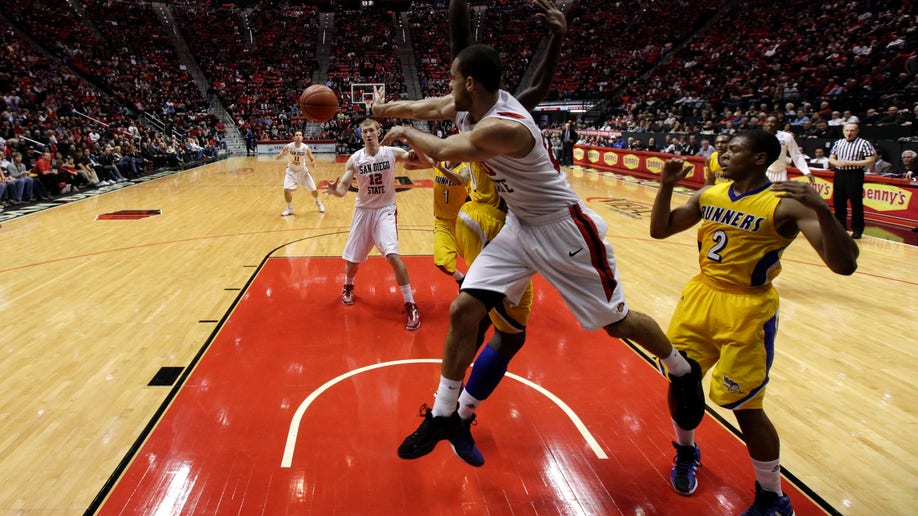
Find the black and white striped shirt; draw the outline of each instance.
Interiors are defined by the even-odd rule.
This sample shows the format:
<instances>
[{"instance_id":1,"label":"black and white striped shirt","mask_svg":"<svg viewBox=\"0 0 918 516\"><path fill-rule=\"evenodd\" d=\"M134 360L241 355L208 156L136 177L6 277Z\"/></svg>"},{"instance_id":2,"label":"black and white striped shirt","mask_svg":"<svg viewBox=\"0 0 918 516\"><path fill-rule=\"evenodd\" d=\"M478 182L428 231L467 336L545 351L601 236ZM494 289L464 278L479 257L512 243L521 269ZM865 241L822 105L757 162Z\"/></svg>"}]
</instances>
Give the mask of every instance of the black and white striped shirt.
<instances>
[{"instance_id":1,"label":"black and white striped shirt","mask_svg":"<svg viewBox=\"0 0 918 516\"><path fill-rule=\"evenodd\" d=\"M860 161L877 154L871 142L857 136L852 142L845 139L841 139L835 142L830 153L835 159L849 161ZM840 169L842 170L863 170L864 167L853 166Z\"/></svg>"}]
</instances>

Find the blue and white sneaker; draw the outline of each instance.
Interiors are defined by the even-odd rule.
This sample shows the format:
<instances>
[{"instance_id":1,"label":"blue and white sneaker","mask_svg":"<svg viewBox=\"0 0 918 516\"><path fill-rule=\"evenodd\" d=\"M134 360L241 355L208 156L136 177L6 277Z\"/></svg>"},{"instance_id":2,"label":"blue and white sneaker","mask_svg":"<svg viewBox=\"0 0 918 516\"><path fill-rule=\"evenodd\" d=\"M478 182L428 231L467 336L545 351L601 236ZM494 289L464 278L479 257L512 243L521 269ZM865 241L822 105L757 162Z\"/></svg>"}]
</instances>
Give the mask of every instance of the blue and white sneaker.
<instances>
[{"instance_id":1,"label":"blue and white sneaker","mask_svg":"<svg viewBox=\"0 0 918 516\"><path fill-rule=\"evenodd\" d=\"M789 498L785 495L780 496L775 492L764 490L757 481L755 487L756 494L754 503L740 515L743 516L794 516L795 513L790 502Z\"/></svg>"},{"instance_id":2,"label":"blue and white sneaker","mask_svg":"<svg viewBox=\"0 0 918 516\"><path fill-rule=\"evenodd\" d=\"M448 440L455 454L464 461L472 466L479 467L484 464L484 457L477 448L471 435L470 428L475 419L474 415L468 420L462 420L456 410L449 416L433 416L430 408L425 404L418 410L423 421L416 431L404 439L403 443L398 447L398 456L403 459L415 459L428 454L436 447L437 443L443 440Z\"/></svg>"},{"instance_id":3,"label":"blue and white sneaker","mask_svg":"<svg viewBox=\"0 0 918 516\"><path fill-rule=\"evenodd\" d=\"M673 441L672 445L676 448L677 452L673 460L674 464L670 476L671 484L678 493L688 496L695 492L697 485L696 471L701 465L701 456L699 447L697 445L691 446L683 446Z\"/></svg>"},{"instance_id":4,"label":"blue and white sneaker","mask_svg":"<svg viewBox=\"0 0 918 516\"><path fill-rule=\"evenodd\" d=\"M450 416L458 419L459 426L451 426L448 439L455 454L464 461L469 464L476 467L481 467L485 461L483 456L476 446L470 431L471 426L475 423L476 417L474 413L471 418L467 420L460 419L457 412Z\"/></svg>"}]
</instances>

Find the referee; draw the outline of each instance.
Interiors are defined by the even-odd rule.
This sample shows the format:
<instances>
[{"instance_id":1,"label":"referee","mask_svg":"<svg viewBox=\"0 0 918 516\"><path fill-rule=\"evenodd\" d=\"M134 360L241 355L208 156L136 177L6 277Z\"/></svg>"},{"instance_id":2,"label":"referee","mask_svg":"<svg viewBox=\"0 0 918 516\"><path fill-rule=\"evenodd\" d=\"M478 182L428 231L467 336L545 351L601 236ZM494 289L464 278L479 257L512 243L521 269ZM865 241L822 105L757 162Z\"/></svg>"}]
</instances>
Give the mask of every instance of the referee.
<instances>
[{"instance_id":1,"label":"referee","mask_svg":"<svg viewBox=\"0 0 918 516\"><path fill-rule=\"evenodd\" d=\"M875 163L878 157L873 145L865 139L858 137L859 127L857 123L846 123L843 127L843 138L836 141L830 152L829 163L834 172L833 199L835 215L843 227L847 228L847 204L849 200L851 205L852 231L852 238L857 239L861 238L864 228L863 196L865 171Z\"/></svg>"}]
</instances>

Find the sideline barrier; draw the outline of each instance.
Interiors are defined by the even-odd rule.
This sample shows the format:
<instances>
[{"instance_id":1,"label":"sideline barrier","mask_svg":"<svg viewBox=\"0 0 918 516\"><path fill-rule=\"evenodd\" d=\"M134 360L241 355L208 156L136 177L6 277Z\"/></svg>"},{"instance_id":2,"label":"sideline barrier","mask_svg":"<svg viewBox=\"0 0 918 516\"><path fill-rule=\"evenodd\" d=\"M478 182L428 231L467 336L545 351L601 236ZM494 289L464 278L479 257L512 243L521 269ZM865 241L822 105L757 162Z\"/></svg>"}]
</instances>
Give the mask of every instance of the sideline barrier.
<instances>
[{"instance_id":1,"label":"sideline barrier","mask_svg":"<svg viewBox=\"0 0 918 516\"><path fill-rule=\"evenodd\" d=\"M256 155L275 155L279 154L284 146L294 140L261 140L256 143ZM308 140L304 139L303 142L307 144L313 153L326 154L334 154L336 151L336 140Z\"/></svg>"},{"instance_id":2,"label":"sideline barrier","mask_svg":"<svg viewBox=\"0 0 918 516\"><path fill-rule=\"evenodd\" d=\"M872 221L912 228L918 227L918 183L904 179L867 175L865 179L864 194L864 206L865 218ZM576 145L573 152L574 164L599 170L658 180L665 161L674 155L661 153L581 145ZM692 165L693 169L679 185L694 189L700 188L704 183L704 160L696 156L680 156ZM810 169L816 177L815 187L831 206L834 173L830 170ZM794 180L804 180L801 173L794 167L788 167L788 178Z\"/></svg>"}]
</instances>

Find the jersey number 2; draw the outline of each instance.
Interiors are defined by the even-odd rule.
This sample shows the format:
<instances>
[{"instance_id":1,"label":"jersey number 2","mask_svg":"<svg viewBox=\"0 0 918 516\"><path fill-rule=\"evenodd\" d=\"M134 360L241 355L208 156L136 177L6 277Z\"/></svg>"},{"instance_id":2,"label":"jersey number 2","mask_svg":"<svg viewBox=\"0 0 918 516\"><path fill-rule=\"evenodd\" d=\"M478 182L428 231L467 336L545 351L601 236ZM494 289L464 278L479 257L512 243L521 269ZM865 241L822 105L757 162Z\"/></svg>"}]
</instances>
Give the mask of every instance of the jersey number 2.
<instances>
[{"instance_id":1,"label":"jersey number 2","mask_svg":"<svg viewBox=\"0 0 918 516\"><path fill-rule=\"evenodd\" d=\"M726 247L728 239L726 233L723 231L715 231L712 236L714 244L707 253L707 257L712 260L719 263L722 261L721 251Z\"/></svg>"}]
</instances>

